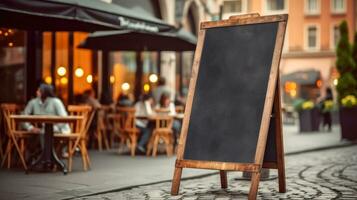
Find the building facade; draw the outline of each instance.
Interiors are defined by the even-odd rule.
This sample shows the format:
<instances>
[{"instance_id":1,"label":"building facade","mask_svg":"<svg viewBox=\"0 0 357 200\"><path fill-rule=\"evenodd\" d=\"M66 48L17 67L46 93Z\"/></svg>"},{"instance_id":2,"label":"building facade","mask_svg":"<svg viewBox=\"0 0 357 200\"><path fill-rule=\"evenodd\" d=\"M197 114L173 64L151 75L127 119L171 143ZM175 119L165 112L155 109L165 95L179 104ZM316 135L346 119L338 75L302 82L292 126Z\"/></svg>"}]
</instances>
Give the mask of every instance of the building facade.
<instances>
[{"instance_id":1,"label":"building facade","mask_svg":"<svg viewBox=\"0 0 357 200\"><path fill-rule=\"evenodd\" d=\"M251 13L258 13L261 15L284 14L289 14L289 18L287 27L280 67L281 76L292 74L302 77L299 79L309 79L309 72L319 72L320 76L316 80L310 79L315 82L310 84L309 90L304 92L304 87L294 80L282 84L288 84L281 87L284 89L285 100L290 100L299 97L307 98L315 100L324 93L326 87L333 87L338 75L336 71L335 64L336 59L335 50L339 37L339 31L338 26L343 20L347 21L350 32L349 36L351 43L353 39L353 33L356 28L356 1L352 0L216 0L218 11L220 16L225 19L232 15Z\"/></svg>"},{"instance_id":2,"label":"building facade","mask_svg":"<svg viewBox=\"0 0 357 200\"><path fill-rule=\"evenodd\" d=\"M55 85L60 96L68 103L74 102L76 96L91 88L96 89L98 97L109 92L114 101L123 92L131 94L139 88L143 92L147 92L155 88L155 83L149 80L150 75L164 76L172 91L181 95L185 95L188 89L193 58L193 52L176 53L172 52L144 52L140 54L142 63L136 63L137 52L113 52L93 51L76 47L87 37L88 33L78 32L33 32L4 28L0 28L0 80L3 85L15 84L15 90L6 87L0 88L0 92L4 94L0 102L24 102L30 97L34 95L35 83L39 78ZM346 20L349 26L351 43L353 38L352 30L356 30L357 17L356 0L129 0L102 0L109 3L118 4L139 13L143 12L197 35L199 28L199 23L203 21L226 19L230 16L249 13L258 13L262 15L280 14L285 13L289 14L289 19L284 44L280 68L283 79L284 100L288 102L298 97L314 99L323 94L324 88L333 86L338 76L335 67L335 49L339 36L338 26L342 20ZM285 81L293 75L301 80ZM142 73L137 74L140 66ZM318 76L311 76L317 72ZM103 88L110 88L103 92ZM33 85L34 88L26 89Z\"/></svg>"}]
</instances>

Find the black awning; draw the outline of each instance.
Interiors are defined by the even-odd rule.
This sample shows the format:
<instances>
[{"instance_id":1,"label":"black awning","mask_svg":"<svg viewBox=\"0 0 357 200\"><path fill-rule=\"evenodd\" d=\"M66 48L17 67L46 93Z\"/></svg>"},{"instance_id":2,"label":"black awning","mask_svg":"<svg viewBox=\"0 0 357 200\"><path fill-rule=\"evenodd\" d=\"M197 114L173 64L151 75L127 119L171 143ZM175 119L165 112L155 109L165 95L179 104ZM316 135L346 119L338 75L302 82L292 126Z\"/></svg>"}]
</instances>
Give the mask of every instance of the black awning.
<instances>
[{"instance_id":1,"label":"black awning","mask_svg":"<svg viewBox=\"0 0 357 200\"><path fill-rule=\"evenodd\" d=\"M305 71L299 71L288 74L282 75L281 80L282 83L284 83L288 81L292 81L297 83L301 85L312 85L316 84L316 81L321 80L321 75L319 71L313 70L309 70Z\"/></svg>"},{"instance_id":2,"label":"black awning","mask_svg":"<svg viewBox=\"0 0 357 200\"><path fill-rule=\"evenodd\" d=\"M144 31L133 31L129 30L117 31L103 31L95 32L89 35L87 39L78 46L80 48L85 48L99 50L112 50L125 51L191 51L195 50L197 39L194 35L182 29L168 32L155 33Z\"/></svg>"},{"instance_id":3,"label":"black awning","mask_svg":"<svg viewBox=\"0 0 357 200\"><path fill-rule=\"evenodd\" d=\"M111 4L98 0L0 0L0 26L8 28L16 28L26 30L59 31L82 31L91 32L99 30L114 30L123 29L142 30L154 32L161 31L166 31L174 28L170 25L169 25L161 20L151 16L144 12L139 12L136 10L128 9L115 4Z\"/></svg>"}]
</instances>

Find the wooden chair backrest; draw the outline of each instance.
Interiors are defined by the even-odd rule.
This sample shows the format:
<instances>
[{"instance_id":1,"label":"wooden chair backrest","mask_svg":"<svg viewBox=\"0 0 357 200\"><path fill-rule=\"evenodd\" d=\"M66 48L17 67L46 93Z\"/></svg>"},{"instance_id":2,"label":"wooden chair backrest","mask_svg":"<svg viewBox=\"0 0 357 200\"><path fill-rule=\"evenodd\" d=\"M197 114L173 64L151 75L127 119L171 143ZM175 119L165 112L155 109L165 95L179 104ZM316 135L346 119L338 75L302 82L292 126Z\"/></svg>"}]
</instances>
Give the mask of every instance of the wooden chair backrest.
<instances>
[{"instance_id":1,"label":"wooden chair backrest","mask_svg":"<svg viewBox=\"0 0 357 200\"><path fill-rule=\"evenodd\" d=\"M173 117L171 116L157 116L156 120L155 121L155 131L156 131L165 132L163 131L170 132L172 129L173 121Z\"/></svg>"},{"instance_id":2,"label":"wooden chair backrest","mask_svg":"<svg viewBox=\"0 0 357 200\"><path fill-rule=\"evenodd\" d=\"M8 135L10 132L16 130L16 125L15 121L10 119L10 115L17 114L19 114L21 111L23 107L17 104L1 104L1 107L2 115L4 119L6 126L5 126L8 131L6 131Z\"/></svg>"},{"instance_id":3,"label":"wooden chair backrest","mask_svg":"<svg viewBox=\"0 0 357 200\"><path fill-rule=\"evenodd\" d=\"M76 133L80 133L82 137L85 137L85 135L87 132L90 126L90 124L94 116L94 112L91 106L85 105L69 105L67 108L70 116L83 116L83 119L79 120L73 125L71 125L72 131L72 132Z\"/></svg>"},{"instance_id":4,"label":"wooden chair backrest","mask_svg":"<svg viewBox=\"0 0 357 200\"><path fill-rule=\"evenodd\" d=\"M112 114L113 110L113 107L109 105L101 105L101 106L97 111L97 125L100 130L105 130L109 127L107 126L112 123L112 121L108 119L108 114Z\"/></svg>"},{"instance_id":5,"label":"wooden chair backrest","mask_svg":"<svg viewBox=\"0 0 357 200\"><path fill-rule=\"evenodd\" d=\"M116 110L116 112L119 116L119 122L121 127L123 127L123 129L132 129L136 127L135 120L135 111L136 111L134 107L117 107Z\"/></svg>"},{"instance_id":6,"label":"wooden chair backrest","mask_svg":"<svg viewBox=\"0 0 357 200\"><path fill-rule=\"evenodd\" d=\"M175 106L176 113L184 113L184 106Z\"/></svg>"}]
</instances>

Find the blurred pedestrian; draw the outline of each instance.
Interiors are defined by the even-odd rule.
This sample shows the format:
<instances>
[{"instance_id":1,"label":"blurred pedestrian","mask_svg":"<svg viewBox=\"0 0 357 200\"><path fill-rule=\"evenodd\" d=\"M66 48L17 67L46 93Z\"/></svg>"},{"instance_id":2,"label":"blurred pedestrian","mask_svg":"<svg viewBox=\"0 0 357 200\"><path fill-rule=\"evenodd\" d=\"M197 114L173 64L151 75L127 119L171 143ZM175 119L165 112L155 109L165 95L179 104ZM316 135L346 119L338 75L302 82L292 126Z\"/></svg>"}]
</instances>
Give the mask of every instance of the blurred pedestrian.
<instances>
[{"instance_id":1,"label":"blurred pedestrian","mask_svg":"<svg viewBox=\"0 0 357 200\"><path fill-rule=\"evenodd\" d=\"M154 100L156 105L158 105L160 101L160 99L163 93L169 94L168 95L170 100L174 100L173 97L171 99L172 93L170 89L166 84L166 81L164 77L159 77L158 84L157 88L153 90L153 94Z\"/></svg>"},{"instance_id":2,"label":"blurred pedestrian","mask_svg":"<svg viewBox=\"0 0 357 200\"><path fill-rule=\"evenodd\" d=\"M129 107L133 106L133 102L130 98L129 95L121 93L118 97L118 99L116 105L116 106L121 107Z\"/></svg>"},{"instance_id":3,"label":"blurred pedestrian","mask_svg":"<svg viewBox=\"0 0 357 200\"><path fill-rule=\"evenodd\" d=\"M146 151L146 147L151 135L153 125L148 122L150 121L143 119L136 119L135 124L136 122L136 127L140 130L141 136L138 143L137 148L141 153L145 153ZM135 115L138 116L148 116L153 114L152 107L154 103L153 97L148 94L144 94L141 98L135 105Z\"/></svg>"},{"instance_id":4,"label":"blurred pedestrian","mask_svg":"<svg viewBox=\"0 0 357 200\"><path fill-rule=\"evenodd\" d=\"M86 90L85 90L83 94L84 103L91 106L94 110L95 110L99 109L101 106L100 102L95 98L95 94L94 90L90 89Z\"/></svg>"},{"instance_id":5,"label":"blurred pedestrian","mask_svg":"<svg viewBox=\"0 0 357 200\"><path fill-rule=\"evenodd\" d=\"M95 97L95 93L94 90L90 89L86 90L85 90L83 94L83 103L88 105L92 107L94 114L94 116L89 128L88 133L88 139L87 148L90 149L92 148L93 144L95 141L95 137L97 129L97 121L99 109L101 108L101 104L99 102Z\"/></svg>"},{"instance_id":6,"label":"blurred pedestrian","mask_svg":"<svg viewBox=\"0 0 357 200\"><path fill-rule=\"evenodd\" d=\"M171 102L170 97L168 93L163 93L160 98L159 104L156 107L156 109L161 110L166 112L166 110L169 115L173 116L177 114L176 111L175 106L173 102ZM175 141L174 139L175 143L179 136L181 128L181 121L174 119L172 127L174 133Z\"/></svg>"},{"instance_id":7,"label":"blurred pedestrian","mask_svg":"<svg viewBox=\"0 0 357 200\"><path fill-rule=\"evenodd\" d=\"M324 98L320 103L321 110L323 118L323 128L322 126L323 130L326 125L327 127L329 132L331 131L332 123L332 119L331 112L333 104L333 97L331 88L327 88L326 90L326 94Z\"/></svg>"},{"instance_id":8,"label":"blurred pedestrian","mask_svg":"<svg viewBox=\"0 0 357 200\"><path fill-rule=\"evenodd\" d=\"M54 91L52 85L42 83L39 87L36 92L37 97L30 100L26 106L24 110L23 114L28 115L48 115L65 116L69 116L61 100L55 96ZM24 129L41 134L40 141L43 147L44 135L44 125L40 128L36 127L29 123L24 123L23 125ZM66 123L58 123L53 125L53 129L55 133L70 134L71 131L69 125Z\"/></svg>"}]
</instances>

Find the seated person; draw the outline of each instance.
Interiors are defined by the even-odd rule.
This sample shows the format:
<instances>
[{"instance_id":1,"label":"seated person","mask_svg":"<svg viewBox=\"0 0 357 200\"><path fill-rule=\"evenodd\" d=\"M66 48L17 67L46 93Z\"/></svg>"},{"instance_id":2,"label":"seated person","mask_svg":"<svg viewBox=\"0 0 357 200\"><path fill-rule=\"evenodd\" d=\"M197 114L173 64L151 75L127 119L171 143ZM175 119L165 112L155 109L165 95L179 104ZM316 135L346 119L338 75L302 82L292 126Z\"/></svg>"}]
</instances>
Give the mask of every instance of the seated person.
<instances>
[{"instance_id":1,"label":"seated person","mask_svg":"<svg viewBox=\"0 0 357 200\"><path fill-rule=\"evenodd\" d=\"M136 127L140 130L141 134L141 136L137 146L137 149L143 154L146 150L146 146L150 138L152 130L152 125L149 124L148 120L140 119L136 119L135 124L136 122ZM154 101L152 96L147 94L142 97L135 105L135 115L138 116L145 116L152 115L153 113L152 109L152 105Z\"/></svg>"},{"instance_id":2,"label":"seated person","mask_svg":"<svg viewBox=\"0 0 357 200\"><path fill-rule=\"evenodd\" d=\"M172 116L176 115L175 105L170 101L170 97L169 94L165 93L163 93L160 98L159 104L156 107L156 109L161 110L167 110L169 115L173 115ZM174 133L175 141L176 141L180 134L181 126L181 122L178 120L174 119L172 128Z\"/></svg>"},{"instance_id":3,"label":"seated person","mask_svg":"<svg viewBox=\"0 0 357 200\"><path fill-rule=\"evenodd\" d=\"M68 116L64 106L61 100L54 95L53 86L46 84L41 84L38 89L36 93L37 97L29 101L25 108L23 114L28 115L51 115L64 116ZM66 123L58 123L53 126L55 133L70 134L71 131L69 125ZM44 133L44 125L41 129L36 127L29 123L24 123L23 126L26 130L39 133ZM41 144L43 147L43 135L40 139Z\"/></svg>"},{"instance_id":4,"label":"seated person","mask_svg":"<svg viewBox=\"0 0 357 200\"><path fill-rule=\"evenodd\" d=\"M123 94L123 93L118 96L118 100L116 106L121 107L131 107L133 105L133 101L129 98L129 95Z\"/></svg>"}]
</instances>

